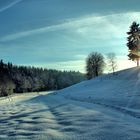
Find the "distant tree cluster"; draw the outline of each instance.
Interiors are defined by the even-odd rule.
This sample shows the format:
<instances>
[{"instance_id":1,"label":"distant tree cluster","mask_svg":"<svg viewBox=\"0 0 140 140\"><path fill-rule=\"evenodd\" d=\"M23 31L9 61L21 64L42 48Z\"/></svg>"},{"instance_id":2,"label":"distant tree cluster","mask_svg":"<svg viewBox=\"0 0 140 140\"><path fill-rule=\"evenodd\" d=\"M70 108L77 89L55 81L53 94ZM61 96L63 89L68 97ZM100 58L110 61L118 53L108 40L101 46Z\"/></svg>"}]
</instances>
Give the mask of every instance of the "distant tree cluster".
<instances>
[{"instance_id":1,"label":"distant tree cluster","mask_svg":"<svg viewBox=\"0 0 140 140\"><path fill-rule=\"evenodd\" d=\"M85 76L79 72L72 71L66 72L68 71L62 71L47 69L31 67L21 66L12 65L12 63L5 64L1 59L0 64L0 96L7 96L7 95L12 93L12 91L17 92L15 93L28 92L40 91L51 90L55 90L64 88L70 86L79 82L83 80L85 80Z\"/></svg>"},{"instance_id":2,"label":"distant tree cluster","mask_svg":"<svg viewBox=\"0 0 140 140\"><path fill-rule=\"evenodd\" d=\"M104 56L100 53L96 52L93 52L89 54L86 60L86 73L87 79L91 79L98 76L102 75L105 67L106 66L108 67L109 71L111 70L113 74L114 75L117 68L117 63L116 54L112 52L108 53L107 56L107 61L105 64L105 60Z\"/></svg>"}]
</instances>

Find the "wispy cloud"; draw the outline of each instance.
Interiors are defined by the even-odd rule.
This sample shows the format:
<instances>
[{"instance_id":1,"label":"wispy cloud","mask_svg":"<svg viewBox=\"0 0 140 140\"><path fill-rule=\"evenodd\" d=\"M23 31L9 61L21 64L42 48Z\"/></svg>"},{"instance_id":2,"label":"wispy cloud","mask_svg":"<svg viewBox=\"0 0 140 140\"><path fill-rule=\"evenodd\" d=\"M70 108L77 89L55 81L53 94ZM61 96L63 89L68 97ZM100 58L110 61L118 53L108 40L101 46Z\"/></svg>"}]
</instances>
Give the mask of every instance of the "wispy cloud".
<instances>
[{"instance_id":1,"label":"wispy cloud","mask_svg":"<svg viewBox=\"0 0 140 140\"><path fill-rule=\"evenodd\" d=\"M0 10L0 12L2 12L12 7L18 3L22 1L23 0L17 0L13 1L13 2L9 4L4 7L3 6Z\"/></svg>"},{"instance_id":2,"label":"wispy cloud","mask_svg":"<svg viewBox=\"0 0 140 140\"><path fill-rule=\"evenodd\" d=\"M8 35L1 38L0 39L1 42L4 42L13 40L25 37L42 33L44 33L61 30L66 30L72 32L81 36L88 36L92 35L91 37L95 39L101 39L99 38L105 39L114 37L117 38L121 38L128 29L129 25L135 20L138 21L140 16L140 12L131 12L127 13L115 14L103 16L98 16L92 15L84 17L74 19L70 19L60 24L56 25L48 26L40 28L28 30L27 31L17 32L18 33ZM11 4L12 5L22 0L18 0Z\"/></svg>"},{"instance_id":3,"label":"wispy cloud","mask_svg":"<svg viewBox=\"0 0 140 140\"><path fill-rule=\"evenodd\" d=\"M13 34L8 35L0 39L0 41L4 42L7 41L13 40L24 37L36 34L43 33L44 32L55 31L62 28L62 26L65 26L62 24L60 25L56 25L44 27L37 29L30 30L26 31L20 32Z\"/></svg>"}]
</instances>

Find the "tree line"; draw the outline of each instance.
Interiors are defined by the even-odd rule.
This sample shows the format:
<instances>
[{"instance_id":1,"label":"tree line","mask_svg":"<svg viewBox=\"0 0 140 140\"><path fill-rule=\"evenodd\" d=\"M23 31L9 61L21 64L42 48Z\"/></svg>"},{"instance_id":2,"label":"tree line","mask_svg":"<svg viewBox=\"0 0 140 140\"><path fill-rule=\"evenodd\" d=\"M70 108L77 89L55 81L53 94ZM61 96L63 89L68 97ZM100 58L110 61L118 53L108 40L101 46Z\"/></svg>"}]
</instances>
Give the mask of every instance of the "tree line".
<instances>
[{"instance_id":1,"label":"tree line","mask_svg":"<svg viewBox=\"0 0 140 140\"><path fill-rule=\"evenodd\" d=\"M11 63L4 63L1 59L0 64L0 96L5 96L14 92L16 93L31 92L35 92L49 90L56 90L64 88L70 86L79 82L85 80L85 75L79 72L71 71L61 71L50 69L37 68L33 67L21 66L14 65Z\"/></svg>"}]
</instances>

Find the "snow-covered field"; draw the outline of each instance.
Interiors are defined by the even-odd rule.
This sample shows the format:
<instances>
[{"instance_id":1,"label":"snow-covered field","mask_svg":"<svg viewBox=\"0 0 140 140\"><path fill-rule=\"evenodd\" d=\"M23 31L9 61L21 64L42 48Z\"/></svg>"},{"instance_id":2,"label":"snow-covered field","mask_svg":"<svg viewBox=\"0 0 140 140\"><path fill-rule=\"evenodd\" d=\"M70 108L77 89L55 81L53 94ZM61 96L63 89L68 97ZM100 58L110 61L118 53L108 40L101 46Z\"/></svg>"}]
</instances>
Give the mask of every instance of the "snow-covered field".
<instances>
[{"instance_id":1,"label":"snow-covered field","mask_svg":"<svg viewBox=\"0 0 140 140\"><path fill-rule=\"evenodd\" d=\"M34 140L139 140L140 138L140 68L134 68L116 73L113 77L112 74L99 77L93 80L85 81L71 87L58 91L49 94L45 93L35 94L37 93L26 94L13 96L11 100L3 98L0 99L0 140L21 140L19 139L29 140L33 139Z\"/></svg>"}]
</instances>

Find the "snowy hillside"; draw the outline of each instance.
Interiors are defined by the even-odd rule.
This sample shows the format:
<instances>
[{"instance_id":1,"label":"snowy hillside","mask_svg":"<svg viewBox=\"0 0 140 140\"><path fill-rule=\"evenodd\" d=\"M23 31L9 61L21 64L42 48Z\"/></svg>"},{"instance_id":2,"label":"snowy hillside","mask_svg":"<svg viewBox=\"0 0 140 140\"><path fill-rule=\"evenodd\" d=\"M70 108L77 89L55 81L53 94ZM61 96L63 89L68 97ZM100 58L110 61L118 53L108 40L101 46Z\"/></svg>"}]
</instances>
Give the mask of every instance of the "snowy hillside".
<instances>
[{"instance_id":1,"label":"snowy hillside","mask_svg":"<svg viewBox=\"0 0 140 140\"><path fill-rule=\"evenodd\" d=\"M140 93L140 68L133 68L125 70L116 73L116 75L109 74L109 75L102 76L95 79L93 79L89 81L83 82L74 86L67 88L59 92L63 93L64 97L72 99L96 104L105 105L110 107L117 108L121 107L121 110L123 106L127 111L128 108L135 109L135 110L140 108L140 97L139 99ZM140 113L139 116L138 115L134 117L140 117Z\"/></svg>"},{"instance_id":2,"label":"snowy hillside","mask_svg":"<svg viewBox=\"0 0 140 140\"><path fill-rule=\"evenodd\" d=\"M13 96L11 101L2 97L0 100L0 115L1 113L0 122L0 139L4 139L8 140L15 139L20 139L51 140L136 140L140 139L140 79L140 68L133 68L118 72L114 76L111 74L102 76L92 80L86 81L80 83L65 89L48 94L44 93L36 94L36 93Z\"/></svg>"}]
</instances>

